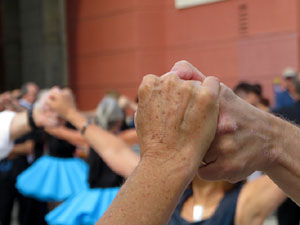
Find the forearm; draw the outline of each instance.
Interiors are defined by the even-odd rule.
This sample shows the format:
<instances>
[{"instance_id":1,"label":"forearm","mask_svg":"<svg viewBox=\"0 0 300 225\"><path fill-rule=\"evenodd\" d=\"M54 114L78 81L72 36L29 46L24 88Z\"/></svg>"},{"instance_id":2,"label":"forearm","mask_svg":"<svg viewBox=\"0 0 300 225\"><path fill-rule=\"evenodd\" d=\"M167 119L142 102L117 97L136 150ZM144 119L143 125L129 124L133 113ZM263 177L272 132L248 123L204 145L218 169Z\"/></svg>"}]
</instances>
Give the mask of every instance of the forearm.
<instances>
[{"instance_id":1,"label":"forearm","mask_svg":"<svg viewBox=\"0 0 300 225\"><path fill-rule=\"evenodd\" d=\"M166 224L175 208L180 197L187 186L191 181L195 173L187 173L188 169L180 166L180 163L172 162L161 163L143 158L137 168L123 186L111 206L97 224L100 225L151 225L162 225Z\"/></svg>"},{"instance_id":2,"label":"forearm","mask_svg":"<svg viewBox=\"0 0 300 225\"><path fill-rule=\"evenodd\" d=\"M131 130L127 130L122 132L117 136L119 137L126 143L129 145L132 145L138 143L138 139L137 134L135 129L129 129Z\"/></svg>"},{"instance_id":3,"label":"forearm","mask_svg":"<svg viewBox=\"0 0 300 225\"><path fill-rule=\"evenodd\" d=\"M70 129L64 127L60 127L58 128L47 128L45 131L48 133L53 136L56 136L57 138L65 140L76 146L82 146L87 145L87 142L78 131Z\"/></svg>"},{"instance_id":4,"label":"forearm","mask_svg":"<svg viewBox=\"0 0 300 225\"><path fill-rule=\"evenodd\" d=\"M84 137L87 141L96 151L98 153L111 169L122 176L127 177L130 175L138 163L138 156L135 155L121 139L110 133L101 129L97 125L90 124L86 130ZM73 124L78 130L82 129L87 120L84 116L79 113L80 112L72 111L67 118L69 122Z\"/></svg>"},{"instance_id":5,"label":"forearm","mask_svg":"<svg viewBox=\"0 0 300 225\"><path fill-rule=\"evenodd\" d=\"M10 128L10 140L15 140L20 137L31 131L31 128L28 121L28 117L27 112L17 113L16 115L12 121Z\"/></svg>"},{"instance_id":6,"label":"forearm","mask_svg":"<svg viewBox=\"0 0 300 225\"><path fill-rule=\"evenodd\" d=\"M29 140L24 143L20 144L15 144L9 156L9 157L13 157L21 155L26 155L32 152L33 150L34 144L32 140Z\"/></svg>"},{"instance_id":7,"label":"forearm","mask_svg":"<svg viewBox=\"0 0 300 225\"><path fill-rule=\"evenodd\" d=\"M267 176L265 175L252 181L245 184L239 196L238 200L236 213L235 220L235 225L262 225L264 221L271 213L275 211L278 206L283 202L286 197L285 193Z\"/></svg>"},{"instance_id":8,"label":"forearm","mask_svg":"<svg viewBox=\"0 0 300 225\"><path fill-rule=\"evenodd\" d=\"M272 132L273 147L268 152L270 166L266 168L265 172L284 192L298 204L300 204L300 196L299 192L300 188L300 147L300 129L296 126L288 122L272 116L273 127Z\"/></svg>"}]
</instances>

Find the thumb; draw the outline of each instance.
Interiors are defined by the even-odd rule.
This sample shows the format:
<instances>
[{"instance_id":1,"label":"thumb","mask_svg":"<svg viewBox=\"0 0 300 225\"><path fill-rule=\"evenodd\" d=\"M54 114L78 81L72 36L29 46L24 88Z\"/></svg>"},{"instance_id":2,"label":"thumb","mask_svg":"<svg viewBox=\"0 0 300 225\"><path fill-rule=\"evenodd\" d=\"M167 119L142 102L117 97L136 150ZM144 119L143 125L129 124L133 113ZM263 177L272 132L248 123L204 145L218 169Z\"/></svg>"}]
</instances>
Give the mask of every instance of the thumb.
<instances>
[{"instance_id":1,"label":"thumb","mask_svg":"<svg viewBox=\"0 0 300 225\"><path fill-rule=\"evenodd\" d=\"M177 74L181 79L186 80L194 80L203 81L205 78L205 76L195 67L190 63L184 60L182 60L180 61L175 63L171 70L171 72L173 72Z\"/></svg>"}]
</instances>

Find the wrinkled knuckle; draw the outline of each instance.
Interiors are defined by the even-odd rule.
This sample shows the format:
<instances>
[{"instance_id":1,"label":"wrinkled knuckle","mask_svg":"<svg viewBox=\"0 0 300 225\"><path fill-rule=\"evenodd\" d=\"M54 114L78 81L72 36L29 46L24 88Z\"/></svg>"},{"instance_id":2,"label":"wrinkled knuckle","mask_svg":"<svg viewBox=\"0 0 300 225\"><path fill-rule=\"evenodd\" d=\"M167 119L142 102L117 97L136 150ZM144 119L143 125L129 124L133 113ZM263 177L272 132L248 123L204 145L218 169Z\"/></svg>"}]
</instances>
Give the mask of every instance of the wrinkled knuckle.
<instances>
[{"instance_id":1,"label":"wrinkled knuckle","mask_svg":"<svg viewBox=\"0 0 300 225\"><path fill-rule=\"evenodd\" d=\"M143 100L145 96L149 94L151 89L152 89L152 86L148 83L142 83L139 88L138 91L139 104L142 100Z\"/></svg>"},{"instance_id":2,"label":"wrinkled knuckle","mask_svg":"<svg viewBox=\"0 0 300 225\"><path fill-rule=\"evenodd\" d=\"M196 96L196 100L199 104L200 103L204 106L210 107L215 105L215 98L213 94L210 90L206 89L202 89Z\"/></svg>"},{"instance_id":3,"label":"wrinkled knuckle","mask_svg":"<svg viewBox=\"0 0 300 225\"><path fill-rule=\"evenodd\" d=\"M149 84L153 85L156 81L158 78L155 76L150 74L143 77L142 85L143 84Z\"/></svg>"},{"instance_id":4,"label":"wrinkled knuckle","mask_svg":"<svg viewBox=\"0 0 300 225\"><path fill-rule=\"evenodd\" d=\"M153 75L146 75L143 79L143 80L140 86L139 85L138 94L139 100L141 100L148 94L149 94L154 85L156 81L156 77Z\"/></svg>"},{"instance_id":5,"label":"wrinkled knuckle","mask_svg":"<svg viewBox=\"0 0 300 225\"><path fill-rule=\"evenodd\" d=\"M178 76L176 74L172 73L168 74L165 78L165 83L168 84L175 84L178 80Z\"/></svg>"},{"instance_id":6,"label":"wrinkled knuckle","mask_svg":"<svg viewBox=\"0 0 300 225\"><path fill-rule=\"evenodd\" d=\"M205 88L200 92L202 97L202 98L206 99L207 102L213 102L215 101L215 97L213 92L210 90L206 88Z\"/></svg>"},{"instance_id":7,"label":"wrinkled knuckle","mask_svg":"<svg viewBox=\"0 0 300 225\"><path fill-rule=\"evenodd\" d=\"M171 90L175 90L173 89L177 87L178 81L179 80L177 76L178 75L172 74L167 75L166 77L162 78L161 82L162 84L162 89L167 92L169 92Z\"/></svg>"}]
</instances>

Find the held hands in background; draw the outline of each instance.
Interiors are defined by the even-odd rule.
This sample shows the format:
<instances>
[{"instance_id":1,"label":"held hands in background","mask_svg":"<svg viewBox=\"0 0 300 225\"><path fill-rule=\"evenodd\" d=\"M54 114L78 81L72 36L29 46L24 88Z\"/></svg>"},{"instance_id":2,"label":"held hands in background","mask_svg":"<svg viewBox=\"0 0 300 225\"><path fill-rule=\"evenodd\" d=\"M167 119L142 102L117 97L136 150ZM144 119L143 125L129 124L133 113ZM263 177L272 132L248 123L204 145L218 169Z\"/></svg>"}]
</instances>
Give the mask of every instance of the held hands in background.
<instances>
[{"instance_id":1,"label":"held hands in background","mask_svg":"<svg viewBox=\"0 0 300 225\"><path fill-rule=\"evenodd\" d=\"M46 103L51 109L52 110L58 113L60 117L66 120L67 120L68 116L74 111L76 111L76 107L74 101L74 99L72 93L70 89L60 89L56 87L55 87L51 89L49 93L49 97L47 98Z\"/></svg>"},{"instance_id":2,"label":"held hands in background","mask_svg":"<svg viewBox=\"0 0 300 225\"><path fill-rule=\"evenodd\" d=\"M179 169L184 169L191 174L194 175L200 164L215 135L219 110L218 95L219 97L220 84L218 79L214 77L209 77L204 80L202 84L197 81L186 81L180 80L178 76L174 74L170 73L160 77L152 75L145 76L138 92L139 102L136 119L137 132L141 149L141 157L156 161L158 163L178 166Z\"/></svg>"},{"instance_id":3,"label":"held hands in background","mask_svg":"<svg viewBox=\"0 0 300 225\"><path fill-rule=\"evenodd\" d=\"M57 113L51 109L50 108L47 102L50 97L51 91L47 91L40 96L40 97L34 105L32 115L33 115L33 119L37 127L54 127L59 125L61 121L60 120Z\"/></svg>"}]
</instances>

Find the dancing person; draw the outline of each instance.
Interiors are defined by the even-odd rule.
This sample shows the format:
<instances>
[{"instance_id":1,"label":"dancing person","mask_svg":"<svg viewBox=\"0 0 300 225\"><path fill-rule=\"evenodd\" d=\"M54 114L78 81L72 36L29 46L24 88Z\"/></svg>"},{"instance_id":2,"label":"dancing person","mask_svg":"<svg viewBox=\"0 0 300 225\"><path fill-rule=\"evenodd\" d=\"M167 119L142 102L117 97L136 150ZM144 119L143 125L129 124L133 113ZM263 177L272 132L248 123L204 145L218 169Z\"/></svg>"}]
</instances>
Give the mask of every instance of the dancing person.
<instances>
[{"instance_id":1,"label":"dancing person","mask_svg":"<svg viewBox=\"0 0 300 225\"><path fill-rule=\"evenodd\" d=\"M81 159L74 157L76 147L67 141L48 134L46 140L47 152L48 154L40 158L30 167L18 176L16 186L19 192L26 196L38 199L39 200L47 202L60 202L77 193L87 188L88 188L87 178L88 176L88 165ZM63 126L68 130L76 130L71 124L63 123ZM48 92L44 92L40 97L41 101L48 95ZM37 104L39 104L38 100Z\"/></svg>"},{"instance_id":2,"label":"dancing person","mask_svg":"<svg viewBox=\"0 0 300 225\"><path fill-rule=\"evenodd\" d=\"M61 90L54 88L50 93L47 103L51 109L59 113L61 117L70 123L78 130L79 130L88 143L100 156L113 171L120 175L124 177L128 177L136 167L138 162L138 157L121 139L110 133L102 129L94 124L78 111L75 106L70 90L67 89Z\"/></svg>"},{"instance_id":3,"label":"dancing person","mask_svg":"<svg viewBox=\"0 0 300 225\"><path fill-rule=\"evenodd\" d=\"M290 92L293 98L294 102L292 105L284 107L281 108L273 111L274 114L283 118L289 121L298 125L300 125L300 82L297 76L295 76L291 78L292 85L290 88ZM277 217L279 225L298 225L300 221L300 207L290 199L288 199L278 208L277 213Z\"/></svg>"},{"instance_id":4,"label":"dancing person","mask_svg":"<svg viewBox=\"0 0 300 225\"><path fill-rule=\"evenodd\" d=\"M88 160L90 166L89 177L89 189L83 191L75 195L48 214L46 218L48 224L64 224L66 225L95 224L111 203L119 190L119 187L124 183L124 178L119 175L109 168L103 159L92 149L90 149ZM113 97L105 96L97 108L97 113L96 124L100 126L103 129L113 134L117 134L121 127L122 122L124 119L124 115L116 100ZM118 166L123 166L126 170L126 165L122 164ZM108 148L111 143L107 143ZM99 151L103 151L100 148Z\"/></svg>"},{"instance_id":5,"label":"dancing person","mask_svg":"<svg viewBox=\"0 0 300 225\"><path fill-rule=\"evenodd\" d=\"M21 96L19 102L21 106L28 110L32 108L32 106L34 103L37 97L39 92L39 88L36 84L32 82L28 82L28 83L23 84L21 88L21 92L20 94Z\"/></svg>"},{"instance_id":6,"label":"dancing person","mask_svg":"<svg viewBox=\"0 0 300 225\"><path fill-rule=\"evenodd\" d=\"M278 110L278 109L292 105L294 102L294 100L292 96L291 95L291 88L293 87L292 80L292 79L298 75L298 73L293 69L288 67L288 68L285 69L282 74L282 84L280 87L280 80L278 79L274 79L274 85L275 101L275 105L274 110Z\"/></svg>"},{"instance_id":7,"label":"dancing person","mask_svg":"<svg viewBox=\"0 0 300 225\"><path fill-rule=\"evenodd\" d=\"M186 187L186 181L190 182L194 176L197 168L200 163L214 136L213 130L216 130L218 113L217 100L219 85L217 79L209 78L203 83L204 87L203 90L196 82L197 88L194 88L194 83L188 82L183 82L179 89L178 84L182 82L175 76L167 76L161 84L157 79L157 86L162 86L169 90L167 96L162 96L155 90L154 97L151 101L146 101L147 96L146 92L148 88L140 89L139 98L140 103L137 114L137 123L138 129L144 128L143 133L138 133L141 146L141 160L138 167L119 192L118 196L124 196L126 201L119 211L118 215L114 216L112 224L146 224L152 221L152 224L160 224L164 221L166 223L172 211L170 209L168 215L164 215L166 210L172 204L176 205L176 200L174 200L174 193L177 199L178 199ZM49 104L51 108L57 110L63 117L72 119L73 112L62 99L67 99L67 93L62 91L55 94L50 100ZM137 201L139 195L141 199L146 195L150 198L146 205ZM91 135L93 130L93 125L89 125L85 132L85 136ZM168 104L173 96L177 96L177 104ZM170 106L165 112L161 111L157 106L161 107L167 104ZM135 191L125 190L128 185L137 190L138 196L135 196ZM201 103L203 107L195 107L194 102ZM80 128L84 128L85 121L77 125ZM150 121L154 125L150 128L145 125ZM110 213L108 211L102 218L105 220ZM173 153L173 149L177 149L176 154ZM160 203L158 207L152 207L158 203ZM150 166L150 171L144 170ZM182 120L186 111L185 120ZM148 107L152 107L150 112ZM202 117L206 117L205 121ZM168 186L172 183L172 187ZM181 131L184 131L183 136ZM162 123L164 121L169 123Z\"/></svg>"},{"instance_id":8,"label":"dancing person","mask_svg":"<svg viewBox=\"0 0 300 225\"><path fill-rule=\"evenodd\" d=\"M196 176L195 176L189 188L185 191L178 204L168 224L169 225L199 225L203 224L212 225L262 225L266 217L270 215L286 197L284 193L266 176L261 177L243 184L241 182L234 184L224 181L212 182L203 180Z\"/></svg>"},{"instance_id":9,"label":"dancing person","mask_svg":"<svg viewBox=\"0 0 300 225\"><path fill-rule=\"evenodd\" d=\"M5 111L0 112L0 121L1 125L0 130L0 160L8 156L14 145L14 140L24 135L33 130L43 127L50 127L57 126L58 122L56 113L52 111L47 107L43 101L37 106L27 112L26 111L17 113L10 111L5 110Z\"/></svg>"}]
</instances>

